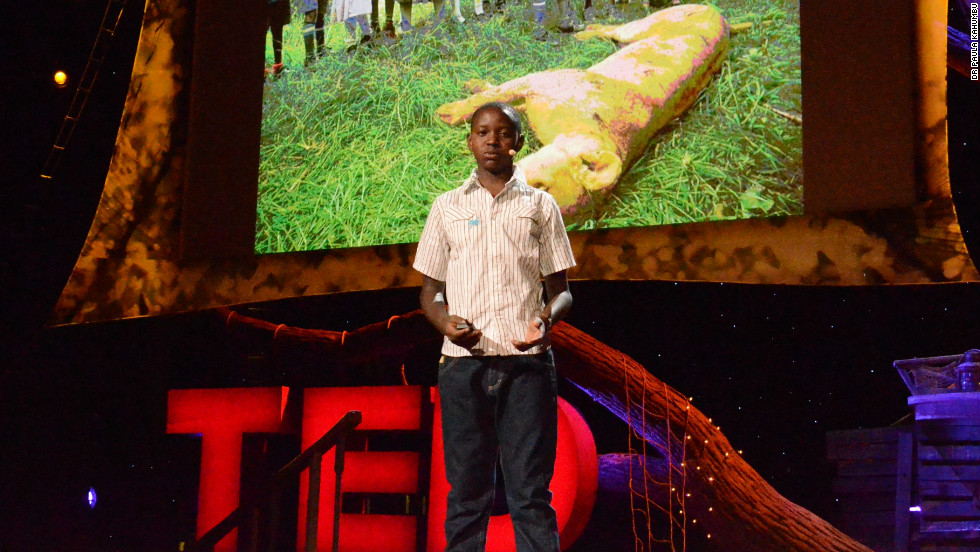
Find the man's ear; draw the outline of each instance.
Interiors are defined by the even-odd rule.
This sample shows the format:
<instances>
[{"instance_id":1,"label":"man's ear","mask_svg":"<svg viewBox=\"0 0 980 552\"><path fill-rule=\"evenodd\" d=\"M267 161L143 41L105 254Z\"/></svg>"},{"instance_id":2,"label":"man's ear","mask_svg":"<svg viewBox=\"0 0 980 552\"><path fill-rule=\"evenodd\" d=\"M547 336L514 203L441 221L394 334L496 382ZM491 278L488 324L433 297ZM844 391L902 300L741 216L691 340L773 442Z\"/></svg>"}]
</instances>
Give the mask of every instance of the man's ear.
<instances>
[{"instance_id":1,"label":"man's ear","mask_svg":"<svg viewBox=\"0 0 980 552\"><path fill-rule=\"evenodd\" d=\"M472 137L472 132L468 132L466 138L466 142L468 149L471 153L474 152L471 139Z\"/></svg>"}]
</instances>

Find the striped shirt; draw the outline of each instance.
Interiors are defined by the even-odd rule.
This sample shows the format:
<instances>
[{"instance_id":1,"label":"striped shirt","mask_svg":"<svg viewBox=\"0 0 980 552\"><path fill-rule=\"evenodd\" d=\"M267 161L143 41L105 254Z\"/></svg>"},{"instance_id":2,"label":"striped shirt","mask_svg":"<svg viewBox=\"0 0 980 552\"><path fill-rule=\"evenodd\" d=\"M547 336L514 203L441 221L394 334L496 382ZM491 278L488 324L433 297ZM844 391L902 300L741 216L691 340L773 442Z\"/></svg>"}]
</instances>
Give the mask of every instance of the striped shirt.
<instances>
[{"instance_id":1,"label":"striped shirt","mask_svg":"<svg viewBox=\"0 0 980 552\"><path fill-rule=\"evenodd\" d=\"M513 177L495 198L478 183L475 170L461 186L438 197L433 204L418 245L414 268L429 277L446 283L446 300L450 313L462 317L483 333L479 343L470 350L458 346L445 338L441 353L451 356L536 354L548 349L545 344L521 353L511 344L511 340L524 341L529 323L544 309L541 277L576 266L557 202L546 192L529 186L522 170L515 166Z\"/></svg>"}]
</instances>

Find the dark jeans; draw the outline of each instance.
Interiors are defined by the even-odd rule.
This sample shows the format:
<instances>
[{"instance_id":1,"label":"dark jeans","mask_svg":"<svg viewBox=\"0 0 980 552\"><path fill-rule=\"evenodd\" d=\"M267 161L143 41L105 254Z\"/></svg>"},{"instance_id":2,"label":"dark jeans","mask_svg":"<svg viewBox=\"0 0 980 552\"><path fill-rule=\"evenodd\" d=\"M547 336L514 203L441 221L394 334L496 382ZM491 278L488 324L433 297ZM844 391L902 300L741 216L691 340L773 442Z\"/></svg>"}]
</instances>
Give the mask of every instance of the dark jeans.
<instances>
[{"instance_id":1,"label":"dark jeans","mask_svg":"<svg viewBox=\"0 0 980 552\"><path fill-rule=\"evenodd\" d=\"M447 357L440 363L438 383L441 401L446 471L450 486L446 522L447 552L483 552L494 494L494 477L496 460L499 451L508 507L514 527L518 552L559 552L557 520L551 501L550 483L553 475L557 440L557 390L556 375L551 352L535 355L472 357Z\"/></svg>"}]
</instances>

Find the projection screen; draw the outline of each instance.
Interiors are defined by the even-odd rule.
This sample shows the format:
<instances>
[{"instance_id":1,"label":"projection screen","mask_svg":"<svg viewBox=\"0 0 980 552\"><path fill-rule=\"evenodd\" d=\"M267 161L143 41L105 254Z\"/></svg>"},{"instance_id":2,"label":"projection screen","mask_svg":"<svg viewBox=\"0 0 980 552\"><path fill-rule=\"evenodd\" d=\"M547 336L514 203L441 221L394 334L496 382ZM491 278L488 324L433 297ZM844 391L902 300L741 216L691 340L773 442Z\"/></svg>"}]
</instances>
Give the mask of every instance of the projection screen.
<instances>
[{"instance_id":1,"label":"projection screen","mask_svg":"<svg viewBox=\"0 0 980 552\"><path fill-rule=\"evenodd\" d=\"M572 279L695 280L777 284L852 285L974 281L979 278L962 242L949 188L945 142L945 32L945 3L929 0L892 3L887 18L848 2L716 2L725 23L723 36L684 68L657 67L657 71L679 75L658 97L637 74L608 68L626 55L647 56L678 45L677 30L661 30L653 46L625 35L656 10L640 3L595 4L595 22L606 26L579 36L557 32L553 10L545 19L542 33L524 4L507 4L507 16L483 21L462 6L463 24L451 17L434 27L431 4L413 4L412 30L362 44L327 13L323 48L307 61L301 8L284 25L283 71L276 75L266 4L149 0L115 152L92 229L50 322L60 324L151 315L300 296L419 285L419 276L410 269L415 243L429 205L437 194L458 185L472 166L464 144L466 104L495 95L517 104L525 113L529 145L517 160L542 175L535 184L550 190L562 204L578 264L569 274ZM640 85L617 96L595 83L611 76ZM542 74L521 96L504 92ZM644 96L646 112L623 99ZM536 163L558 151L561 164ZM608 147L581 147L606 140Z\"/></svg>"}]
</instances>

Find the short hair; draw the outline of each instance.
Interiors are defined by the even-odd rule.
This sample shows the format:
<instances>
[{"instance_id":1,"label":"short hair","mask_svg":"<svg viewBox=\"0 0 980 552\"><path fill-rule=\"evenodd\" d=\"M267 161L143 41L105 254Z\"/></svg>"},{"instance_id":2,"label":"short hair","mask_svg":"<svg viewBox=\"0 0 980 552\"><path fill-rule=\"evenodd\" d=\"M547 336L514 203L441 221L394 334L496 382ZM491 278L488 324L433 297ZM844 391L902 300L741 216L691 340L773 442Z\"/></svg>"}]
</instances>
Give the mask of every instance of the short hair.
<instances>
[{"instance_id":1,"label":"short hair","mask_svg":"<svg viewBox=\"0 0 980 552\"><path fill-rule=\"evenodd\" d=\"M514 107L504 102L496 101L492 101L483 104L476 109L470 119L471 131L472 129L472 124L480 113L489 109L496 109L503 113L513 124L516 133L518 137L523 135L522 123L520 115Z\"/></svg>"}]
</instances>

